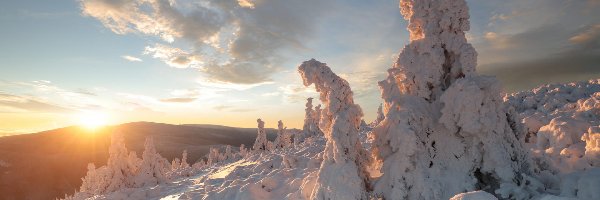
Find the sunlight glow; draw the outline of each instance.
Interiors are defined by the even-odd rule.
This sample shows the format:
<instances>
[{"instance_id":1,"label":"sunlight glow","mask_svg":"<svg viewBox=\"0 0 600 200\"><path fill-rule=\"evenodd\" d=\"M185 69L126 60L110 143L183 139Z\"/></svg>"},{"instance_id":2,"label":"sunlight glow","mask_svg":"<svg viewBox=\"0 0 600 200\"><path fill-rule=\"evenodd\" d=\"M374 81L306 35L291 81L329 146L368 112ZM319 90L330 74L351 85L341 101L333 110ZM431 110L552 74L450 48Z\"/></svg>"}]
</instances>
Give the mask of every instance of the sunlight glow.
<instances>
[{"instance_id":1,"label":"sunlight glow","mask_svg":"<svg viewBox=\"0 0 600 200\"><path fill-rule=\"evenodd\" d=\"M109 117L106 113L96 112L85 112L78 115L78 124L83 127L90 130L95 130L106 125L107 125Z\"/></svg>"}]
</instances>

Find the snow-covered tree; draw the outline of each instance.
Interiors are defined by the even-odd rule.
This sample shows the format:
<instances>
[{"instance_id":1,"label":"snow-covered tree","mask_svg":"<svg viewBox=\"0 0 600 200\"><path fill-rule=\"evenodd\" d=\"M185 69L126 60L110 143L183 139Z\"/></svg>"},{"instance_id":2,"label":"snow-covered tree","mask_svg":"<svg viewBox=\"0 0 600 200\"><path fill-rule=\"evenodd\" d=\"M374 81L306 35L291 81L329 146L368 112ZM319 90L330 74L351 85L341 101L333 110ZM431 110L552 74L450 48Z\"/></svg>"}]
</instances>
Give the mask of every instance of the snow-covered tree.
<instances>
[{"instance_id":1,"label":"snow-covered tree","mask_svg":"<svg viewBox=\"0 0 600 200\"><path fill-rule=\"evenodd\" d=\"M321 108L321 104L320 104L315 107L315 108L312 115L313 115L312 120L311 131L313 134L314 135L323 135L323 133L320 128L319 126L321 117L322 110Z\"/></svg>"},{"instance_id":2,"label":"snow-covered tree","mask_svg":"<svg viewBox=\"0 0 600 200\"><path fill-rule=\"evenodd\" d=\"M312 199L366 199L369 180L369 176L366 171L368 163L368 157L359 140L358 134L360 122L363 115L361 108L353 101L353 94L347 81L338 76L324 63L312 59L303 63L297 68L303 80L305 86L315 85L316 91L320 93L320 100L325 106L321 113L320 126L324 133L327 141L317 179L311 198Z\"/></svg>"},{"instance_id":3,"label":"snow-covered tree","mask_svg":"<svg viewBox=\"0 0 600 200\"><path fill-rule=\"evenodd\" d=\"M142 159L140 159L135 151L130 151L132 152L129 152L128 160L128 164L133 171L137 173L142 162Z\"/></svg>"},{"instance_id":4,"label":"snow-covered tree","mask_svg":"<svg viewBox=\"0 0 600 200\"><path fill-rule=\"evenodd\" d=\"M108 171L107 174L108 177L105 178L108 182L104 190L99 190L100 193L112 192L122 188L131 187L133 186L133 177L135 176L136 170L133 166L129 164L129 153L125 145L123 135L119 133L114 133L111 138L111 145L109 148L109 156L107 164Z\"/></svg>"},{"instance_id":5,"label":"snow-covered tree","mask_svg":"<svg viewBox=\"0 0 600 200\"><path fill-rule=\"evenodd\" d=\"M383 110L382 104L380 104L377 111L377 117L371 124L372 126L376 126L377 125L386 118L385 117Z\"/></svg>"},{"instance_id":6,"label":"snow-covered tree","mask_svg":"<svg viewBox=\"0 0 600 200\"><path fill-rule=\"evenodd\" d=\"M308 100L307 101L305 105L306 106L305 111L305 117L303 126L303 130L306 136L312 134L314 119L313 120L314 115L314 112L312 102L313 98L311 97L306 99Z\"/></svg>"},{"instance_id":7,"label":"snow-covered tree","mask_svg":"<svg viewBox=\"0 0 600 200\"><path fill-rule=\"evenodd\" d=\"M73 199L85 199L93 196L107 193L134 186L133 178L137 172L137 168L140 164L139 159L134 153L129 153L125 145L123 135L119 133L116 133L111 135L111 144L109 148L109 156L107 165L97 169L93 163L88 163L88 170L85 177L82 180L82 184L79 191L75 193L73 197L66 197Z\"/></svg>"},{"instance_id":8,"label":"snow-covered tree","mask_svg":"<svg viewBox=\"0 0 600 200\"><path fill-rule=\"evenodd\" d=\"M319 123L321 111L321 105L319 105L313 109L313 105L312 102L313 98L307 98L307 100L305 112L305 117L303 127L303 131L302 136L298 139L302 140L307 137L309 137L321 134L321 132L319 128Z\"/></svg>"},{"instance_id":9,"label":"snow-covered tree","mask_svg":"<svg viewBox=\"0 0 600 200\"><path fill-rule=\"evenodd\" d=\"M291 139L288 132L287 131L287 127L284 127L283 123L280 119L278 122L278 131L277 136L274 142L275 148L277 149L281 149L289 147L291 144Z\"/></svg>"},{"instance_id":10,"label":"snow-covered tree","mask_svg":"<svg viewBox=\"0 0 600 200\"><path fill-rule=\"evenodd\" d=\"M199 161L195 163L191 166L193 170L198 171L205 167L206 167L207 164L206 163L203 159L200 159Z\"/></svg>"},{"instance_id":11,"label":"snow-covered tree","mask_svg":"<svg viewBox=\"0 0 600 200\"><path fill-rule=\"evenodd\" d=\"M182 154L181 164L181 168L183 169L191 167L190 166L190 165L187 160L188 155L187 150L184 150Z\"/></svg>"},{"instance_id":12,"label":"snow-covered tree","mask_svg":"<svg viewBox=\"0 0 600 200\"><path fill-rule=\"evenodd\" d=\"M511 109L502 102L500 84L492 77L480 76L475 73L477 52L466 40L465 31L469 30L469 17L467 3L463 0L446 1L432 0L400 0L401 12L409 22L410 42L403 50L394 66L388 70L388 77L379 83L384 101L385 118L373 131L374 140L373 153L380 161L382 176L374 184L375 192L385 199L448 199L456 194L467 191L484 190L505 198L528 198L528 192L532 191L530 184L532 179L528 177L531 173L526 153L519 139L524 133Z\"/></svg>"},{"instance_id":13,"label":"snow-covered tree","mask_svg":"<svg viewBox=\"0 0 600 200\"><path fill-rule=\"evenodd\" d=\"M269 141L267 141L267 150L269 151L273 151L275 148L275 144L273 142Z\"/></svg>"},{"instance_id":14,"label":"snow-covered tree","mask_svg":"<svg viewBox=\"0 0 600 200\"><path fill-rule=\"evenodd\" d=\"M248 153L248 149L246 148L244 144L241 144L239 148L239 154L241 158L245 158L246 157Z\"/></svg>"},{"instance_id":15,"label":"snow-covered tree","mask_svg":"<svg viewBox=\"0 0 600 200\"><path fill-rule=\"evenodd\" d=\"M158 154L154 145L154 141L152 137L148 137L145 142L144 151L142 154L142 162L139 169L137 175L134 180L135 186L139 187L150 186L158 184L167 181L167 176L168 168L170 167L167 160ZM178 165L179 163L174 164Z\"/></svg>"},{"instance_id":16,"label":"snow-covered tree","mask_svg":"<svg viewBox=\"0 0 600 200\"><path fill-rule=\"evenodd\" d=\"M171 162L171 170L174 171L179 170L181 167L181 160L178 158L174 158Z\"/></svg>"},{"instance_id":17,"label":"snow-covered tree","mask_svg":"<svg viewBox=\"0 0 600 200\"><path fill-rule=\"evenodd\" d=\"M264 126L265 122L260 119L257 119L258 127L258 131L257 136L255 142L253 146L253 150L256 151L264 151L268 150L268 142Z\"/></svg>"},{"instance_id":18,"label":"snow-covered tree","mask_svg":"<svg viewBox=\"0 0 600 200\"><path fill-rule=\"evenodd\" d=\"M219 154L220 154L218 149L210 146L207 161L207 165L210 166L211 166L219 161Z\"/></svg>"},{"instance_id":19,"label":"snow-covered tree","mask_svg":"<svg viewBox=\"0 0 600 200\"><path fill-rule=\"evenodd\" d=\"M97 172L100 172L98 171L93 163L89 163L87 167L88 171L87 170L86 175L82 180L82 184L80 188L79 193L84 193L88 195L86 196L92 196L98 194L100 194L101 187L101 183L104 182L103 177Z\"/></svg>"},{"instance_id":20,"label":"snow-covered tree","mask_svg":"<svg viewBox=\"0 0 600 200\"><path fill-rule=\"evenodd\" d=\"M224 154L225 160L228 160L233 158L234 157L232 152L231 145L226 145L225 153Z\"/></svg>"}]
</instances>

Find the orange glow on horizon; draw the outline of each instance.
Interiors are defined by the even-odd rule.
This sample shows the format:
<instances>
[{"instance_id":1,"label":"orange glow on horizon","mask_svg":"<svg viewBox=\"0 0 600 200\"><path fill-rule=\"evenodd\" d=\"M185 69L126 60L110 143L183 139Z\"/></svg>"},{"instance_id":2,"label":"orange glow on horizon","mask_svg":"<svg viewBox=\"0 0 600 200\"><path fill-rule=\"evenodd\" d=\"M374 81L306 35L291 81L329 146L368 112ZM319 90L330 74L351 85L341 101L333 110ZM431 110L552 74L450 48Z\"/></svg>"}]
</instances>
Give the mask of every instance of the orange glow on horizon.
<instances>
[{"instance_id":1,"label":"orange glow on horizon","mask_svg":"<svg viewBox=\"0 0 600 200\"><path fill-rule=\"evenodd\" d=\"M99 112L84 112L77 115L77 121L78 125L88 130L93 131L97 130L99 128L103 127L107 125L109 121L109 115L105 113Z\"/></svg>"}]
</instances>

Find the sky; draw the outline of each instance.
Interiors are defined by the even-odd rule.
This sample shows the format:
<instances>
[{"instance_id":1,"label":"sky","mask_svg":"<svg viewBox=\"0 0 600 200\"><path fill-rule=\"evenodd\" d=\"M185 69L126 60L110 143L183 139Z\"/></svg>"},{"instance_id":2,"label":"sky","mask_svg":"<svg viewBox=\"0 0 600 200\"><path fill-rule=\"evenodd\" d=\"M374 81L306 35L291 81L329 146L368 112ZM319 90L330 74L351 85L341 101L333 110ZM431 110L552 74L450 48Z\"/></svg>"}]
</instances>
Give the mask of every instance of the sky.
<instances>
[{"instance_id":1,"label":"sky","mask_svg":"<svg viewBox=\"0 0 600 200\"><path fill-rule=\"evenodd\" d=\"M373 120L381 100L377 85L408 41L407 23L400 14L397 0L98 0L58 0L54 1L4 0L0 2L0 128L0 135L27 133L98 121L109 124L143 121L177 124L215 124L239 127L256 127L256 118L262 118L268 127L275 127L279 119L290 128L302 128L306 98L318 96L313 87L305 88L296 69L302 61L314 58L329 65L335 73L348 80L355 94L355 100L362 107L367 123ZM471 29L466 36L479 53L478 68L479 73L498 76L508 93L533 88L541 84L600 78L600 0L468 0L471 17Z\"/></svg>"}]
</instances>

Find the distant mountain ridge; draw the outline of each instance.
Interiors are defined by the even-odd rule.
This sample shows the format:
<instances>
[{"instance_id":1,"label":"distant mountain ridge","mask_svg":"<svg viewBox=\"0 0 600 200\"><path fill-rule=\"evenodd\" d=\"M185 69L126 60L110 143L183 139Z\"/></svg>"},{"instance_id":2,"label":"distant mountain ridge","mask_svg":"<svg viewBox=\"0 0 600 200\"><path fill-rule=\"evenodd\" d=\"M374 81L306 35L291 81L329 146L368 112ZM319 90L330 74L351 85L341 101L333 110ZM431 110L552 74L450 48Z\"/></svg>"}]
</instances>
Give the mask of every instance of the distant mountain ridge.
<instances>
[{"instance_id":1,"label":"distant mountain ridge","mask_svg":"<svg viewBox=\"0 0 600 200\"><path fill-rule=\"evenodd\" d=\"M195 124L174 125L170 124L147 122L133 122L113 126L109 126L99 129L93 133L80 127L72 126L37 133L6 136L0 138L0 160L9 164L8 166L0 166L0 199L51 199L62 196L66 193L72 194L81 184L81 179L85 174L87 164L91 162L98 166L105 165L107 160L111 134L118 132L123 134L127 148L136 152L140 157L143 150L143 145L146 137L153 137L158 151L162 156L170 160L176 157L181 157L183 150L187 150L190 161L194 162L205 155L211 145L227 145L238 146L242 144L248 146L252 145L256 136L256 129L250 128L239 128L217 125ZM270 139L275 137L275 129L267 129Z\"/></svg>"}]
</instances>

